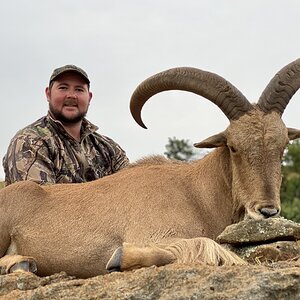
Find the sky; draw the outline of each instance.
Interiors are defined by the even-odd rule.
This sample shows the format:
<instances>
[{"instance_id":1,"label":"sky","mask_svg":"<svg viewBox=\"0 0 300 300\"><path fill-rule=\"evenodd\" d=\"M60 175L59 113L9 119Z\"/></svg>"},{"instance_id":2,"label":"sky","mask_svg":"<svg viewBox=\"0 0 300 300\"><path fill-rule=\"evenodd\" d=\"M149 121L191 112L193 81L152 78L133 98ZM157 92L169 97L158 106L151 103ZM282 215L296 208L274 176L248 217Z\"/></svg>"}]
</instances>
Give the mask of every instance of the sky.
<instances>
[{"instance_id":1,"label":"sky","mask_svg":"<svg viewBox=\"0 0 300 300\"><path fill-rule=\"evenodd\" d=\"M89 75L93 97L87 118L99 127L98 132L112 138L122 146L131 161L153 154L163 154L169 137L187 140L192 143L198 142L225 129L230 123L220 109L206 99L188 92L176 91L163 92L151 98L145 105L142 112L142 118L148 129L144 129L137 125L129 113L129 100L136 86L150 76L170 68L187 66L197 68L218 74L228 80L244 94L250 102L256 102L270 79L284 66L300 57L300 28L299 24L300 0L183 0L14 0L1 2L0 31L1 35L0 60L1 116L0 159L4 156L10 141L17 131L33 122L47 113L48 105L45 95L45 90L53 69L68 64L74 64L84 69ZM288 127L300 128L300 92L293 97L282 118ZM4 178L2 163L0 169L0 180Z\"/></svg>"}]
</instances>

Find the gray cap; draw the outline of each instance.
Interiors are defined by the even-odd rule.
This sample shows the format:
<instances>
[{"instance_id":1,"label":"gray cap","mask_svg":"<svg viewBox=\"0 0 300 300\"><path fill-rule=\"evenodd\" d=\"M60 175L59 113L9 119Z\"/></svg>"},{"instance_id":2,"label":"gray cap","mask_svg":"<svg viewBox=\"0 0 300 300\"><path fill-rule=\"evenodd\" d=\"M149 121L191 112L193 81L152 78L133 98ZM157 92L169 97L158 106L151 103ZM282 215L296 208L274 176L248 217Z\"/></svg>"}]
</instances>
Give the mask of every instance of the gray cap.
<instances>
[{"instance_id":1,"label":"gray cap","mask_svg":"<svg viewBox=\"0 0 300 300\"><path fill-rule=\"evenodd\" d=\"M74 65L66 65L55 69L52 74L50 78L50 84L56 78L60 75L66 72L75 72L81 75L88 84L90 83L87 73L82 69Z\"/></svg>"}]
</instances>

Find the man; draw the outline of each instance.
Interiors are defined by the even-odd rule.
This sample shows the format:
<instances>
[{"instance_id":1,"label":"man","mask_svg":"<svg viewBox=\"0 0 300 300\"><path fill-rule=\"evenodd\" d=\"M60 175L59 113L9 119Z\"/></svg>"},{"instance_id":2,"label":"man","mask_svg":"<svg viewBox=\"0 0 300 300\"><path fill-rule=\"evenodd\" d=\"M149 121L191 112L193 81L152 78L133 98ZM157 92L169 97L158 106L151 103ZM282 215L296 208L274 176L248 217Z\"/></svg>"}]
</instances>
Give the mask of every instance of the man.
<instances>
[{"instance_id":1,"label":"man","mask_svg":"<svg viewBox=\"0 0 300 300\"><path fill-rule=\"evenodd\" d=\"M83 70L73 65L67 65L54 70L50 78L49 85L46 89L46 96L49 103L49 109L48 114L30 125L19 131L11 141L3 161L6 185L10 184L16 181L31 180L41 184L50 183L77 183L89 181L114 173L128 165L129 161L123 149L111 139L95 132L98 128L85 118L92 96L90 89L90 83L87 73Z\"/></svg>"}]
</instances>

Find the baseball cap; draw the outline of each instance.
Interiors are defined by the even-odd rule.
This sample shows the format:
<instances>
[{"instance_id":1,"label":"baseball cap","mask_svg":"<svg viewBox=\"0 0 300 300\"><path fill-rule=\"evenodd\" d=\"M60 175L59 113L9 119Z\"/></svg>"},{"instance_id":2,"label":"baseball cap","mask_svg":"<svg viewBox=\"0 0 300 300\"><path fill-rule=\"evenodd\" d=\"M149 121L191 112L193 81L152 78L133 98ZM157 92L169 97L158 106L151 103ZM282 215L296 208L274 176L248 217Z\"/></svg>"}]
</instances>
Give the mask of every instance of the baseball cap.
<instances>
[{"instance_id":1,"label":"baseball cap","mask_svg":"<svg viewBox=\"0 0 300 300\"><path fill-rule=\"evenodd\" d=\"M54 80L60 75L66 72L71 72L69 71L75 72L81 75L88 84L90 83L87 73L82 69L74 65L66 65L55 69L52 74L50 78L49 84L50 83Z\"/></svg>"}]
</instances>

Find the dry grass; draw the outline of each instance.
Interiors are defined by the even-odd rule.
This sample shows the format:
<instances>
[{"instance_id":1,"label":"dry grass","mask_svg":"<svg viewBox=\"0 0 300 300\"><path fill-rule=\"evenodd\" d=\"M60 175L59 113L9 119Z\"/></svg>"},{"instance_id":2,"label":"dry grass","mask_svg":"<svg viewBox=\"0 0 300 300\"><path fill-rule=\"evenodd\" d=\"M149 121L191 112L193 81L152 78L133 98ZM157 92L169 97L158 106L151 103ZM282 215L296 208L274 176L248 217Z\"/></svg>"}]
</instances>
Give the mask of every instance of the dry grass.
<instances>
[{"instance_id":1,"label":"dry grass","mask_svg":"<svg viewBox=\"0 0 300 300\"><path fill-rule=\"evenodd\" d=\"M0 181L0 188L3 188L5 184L4 181Z\"/></svg>"}]
</instances>

